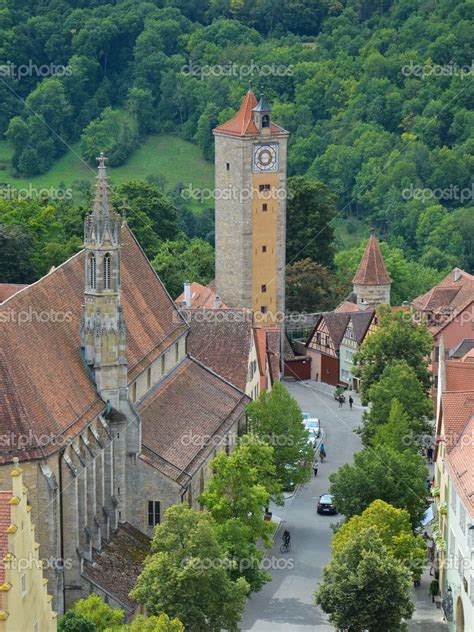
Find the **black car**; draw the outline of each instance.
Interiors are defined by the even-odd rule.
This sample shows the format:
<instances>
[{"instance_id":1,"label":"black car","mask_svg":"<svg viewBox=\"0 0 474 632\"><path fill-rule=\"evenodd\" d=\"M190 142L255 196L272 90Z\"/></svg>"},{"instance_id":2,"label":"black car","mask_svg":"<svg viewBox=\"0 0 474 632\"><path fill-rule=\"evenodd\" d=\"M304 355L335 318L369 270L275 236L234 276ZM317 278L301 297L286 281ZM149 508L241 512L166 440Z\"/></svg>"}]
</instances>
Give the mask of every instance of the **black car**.
<instances>
[{"instance_id":1,"label":"black car","mask_svg":"<svg viewBox=\"0 0 474 632\"><path fill-rule=\"evenodd\" d=\"M323 514L334 515L338 513L334 505L333 499L331 494L324 494L320 496L317 506L317 514Z\"/></svg>"}]
</instances>

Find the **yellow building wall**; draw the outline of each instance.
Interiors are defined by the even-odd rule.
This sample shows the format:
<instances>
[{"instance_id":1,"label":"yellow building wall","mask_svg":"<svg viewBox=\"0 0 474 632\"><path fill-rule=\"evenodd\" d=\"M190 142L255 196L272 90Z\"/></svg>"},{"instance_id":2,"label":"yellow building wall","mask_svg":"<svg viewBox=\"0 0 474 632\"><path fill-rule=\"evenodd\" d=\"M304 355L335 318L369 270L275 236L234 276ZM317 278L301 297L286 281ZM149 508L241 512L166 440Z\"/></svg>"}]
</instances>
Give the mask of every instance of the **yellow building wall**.
<instances>
[{"instance_id":1,"label":"yellow building wall","mask_svg":"<svg viewBox=\"0 0 474 632\"><path fill-rule=\"evenodd\" d=\"M0 586L1 603L0 620L0 632L55 632L57 628L57 617L51 606L52 597L47 593L47 581L43 576L42 563L39 556L39 545L35 540L35 528L31 521L31 508L27 503L27 491L23 484L22 471L16 459L10 475L11 476L13 497L10 501L11 513L11 523L8 529L8 552L1 563L5 564L5 583Z\"/></svg>"},{"instance_id":2,"label":"yellow building wall","mask_svg":"<svg viewBox=\"0 0 474 632\"><path fill-rule=\"evenodd\" d=\"M259 173L253 175L253 230L252 293L253 309L256 315L257 324L274 323L277 319L277 282L278 278L277 261L277 241L278 209L279 201L277 197L280 175L276 173ZM259 191L259 186L266 184L271 186L270 191ZM261 306L267 306L267 314L261 314ZM266 292L262 292L262 285L266 285ZM263 204L267 204L267 210L263 211ZM262 251L262 246L266 246L266 252Z\"/></svg>"}]
</instances>

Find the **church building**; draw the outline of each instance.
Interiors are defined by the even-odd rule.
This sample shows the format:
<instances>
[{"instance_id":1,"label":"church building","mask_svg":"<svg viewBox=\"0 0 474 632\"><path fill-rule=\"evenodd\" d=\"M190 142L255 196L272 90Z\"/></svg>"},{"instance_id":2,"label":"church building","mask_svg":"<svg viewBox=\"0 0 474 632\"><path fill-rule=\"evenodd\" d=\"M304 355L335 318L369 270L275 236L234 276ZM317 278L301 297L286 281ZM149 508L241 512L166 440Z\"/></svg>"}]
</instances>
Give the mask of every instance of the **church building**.
<instances>
[{"instance_id":1,"label":"church building","mask_svg":"<svg viewBox=\"0 0 474 632\"><path fill-rule=\"evenodd\" d=\"M208 463L217 450L233 448L236 436L245 429L245 410L250 399L242 390L187 353L189 327L156 274L129 228L111 205L104 155L100 157L92 211L85 217L84 249L32 285L10 289L0 306L0 489L8 489L13 458L19 458L42 558L49 560L45 572L53 609L60 614L76 600L94 590L130 613L132 608L122 576L113 577L114 564L105 565L116 537L136 542L142 556L143 543L170 505L185 502L195 508L209 474ZM137 556L122 562L132 588L135 578L130 573Z\"/></svg>"}]
</instances>

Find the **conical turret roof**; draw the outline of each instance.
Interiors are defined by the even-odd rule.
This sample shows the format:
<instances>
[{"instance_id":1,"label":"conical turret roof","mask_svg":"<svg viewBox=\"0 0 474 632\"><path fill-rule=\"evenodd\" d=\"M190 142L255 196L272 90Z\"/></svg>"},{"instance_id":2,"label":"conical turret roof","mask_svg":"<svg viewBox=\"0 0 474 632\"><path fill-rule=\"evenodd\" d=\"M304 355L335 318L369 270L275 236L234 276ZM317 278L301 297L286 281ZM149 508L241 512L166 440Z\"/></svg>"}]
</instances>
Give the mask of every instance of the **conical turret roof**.
<instances>
[{"instance_id":1,"label":"conical turret roof","mask_svg":"<svg viewBox=\"0 0 474 632\"><path fill-rule=\"evenodd\" d=\"M364 285L387 285L391 284L391 280L385 265L378 241L374 235L371 235L367 244L365 251L353 280L353 284Z\"/></svg>"}]
</instances>

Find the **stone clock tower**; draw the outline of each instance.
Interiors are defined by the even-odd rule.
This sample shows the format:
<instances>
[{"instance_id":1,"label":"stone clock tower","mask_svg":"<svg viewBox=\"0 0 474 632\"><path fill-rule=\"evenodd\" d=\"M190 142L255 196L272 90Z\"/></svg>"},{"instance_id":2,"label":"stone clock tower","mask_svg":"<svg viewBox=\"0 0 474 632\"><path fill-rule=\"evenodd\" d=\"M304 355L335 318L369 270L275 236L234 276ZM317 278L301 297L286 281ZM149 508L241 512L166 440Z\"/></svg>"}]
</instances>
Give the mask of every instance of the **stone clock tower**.
<instances>
[{"instance_id":1,"label":"stone clock tower","mask_svg":"<svg viewBox=\"0 0 474 632\"><path fill-rule=\"evenodd\" d=\"M213 130L215 139L216 227L216 290L222 300L230 307L245 307L253 310L258 323L270 324L282 321L285 308L285 259L287 132L272 121L271 108L263 95L258 103L253 92L248 91L238 113L231 119Z\"/></svg>"}]
</instances>

